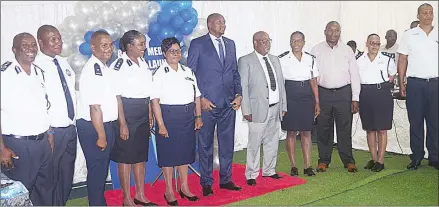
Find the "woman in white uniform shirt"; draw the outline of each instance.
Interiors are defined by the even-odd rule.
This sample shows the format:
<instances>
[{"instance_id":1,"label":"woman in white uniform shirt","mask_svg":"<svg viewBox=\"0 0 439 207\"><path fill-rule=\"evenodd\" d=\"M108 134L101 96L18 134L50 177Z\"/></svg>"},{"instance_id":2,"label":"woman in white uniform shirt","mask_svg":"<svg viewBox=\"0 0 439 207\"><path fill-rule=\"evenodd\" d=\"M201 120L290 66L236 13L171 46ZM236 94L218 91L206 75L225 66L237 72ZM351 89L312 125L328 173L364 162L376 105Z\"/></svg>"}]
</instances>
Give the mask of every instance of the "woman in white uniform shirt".
<instances>
[{"instance_id":1,"label":"woman in white uniform shirt","mask_svg":"<svg viewBox=\"0 0 439 207\"><path fill-rule=\"evenodd\" d=\"M387 142L387 130L392 129L393 109L393 100L390 89L394 86L392 84L394 75L396 74L396 69L394 61L394 55L384 52L380 53L380 37L376 34L370 34L367 39L366 45L368 49L368 53L360 53L356 56L361 80L361 90L359 99L361 107L360 114L363 129L367 131L367 137L369 149L372 158L365 167L365 169L370 169L373 171L378 172L384 169L384 154L386 150ZM378 136L378 153L377 155L376 137Z\"/></svg>"},{"instance_id":2,"label":"woman in white uniform shirt","mask_svg":"<svg viewBox=\"0 0 439 207\"><path fill-rule=\"evenodd\" d=\"M320 113L319 99L316 78L319 74L315 62L315 57L307 52L302 52L302 49L305 44L305 36L301 31L295 31L290 37L290 41L292 52L282 54L280 59L283 73L285 80L285 85L287 100L287 105L288 109L286 114L283 118L282 125L282 129L287 131L286 147L291 164L291 170L290 174L294 176L298 175L298 170L295 161L296 137L297 132L300 132L301 142L304 158L304 174L311 176L315 175L314 170L310 165L311 147L312 143L311 138L311 131L314 120Z\"/></svg>"},{"instance_id":3,"label":"woman in white uniform shirt","mask_svg":"<svg viewBox=\"0 0 439 207\"><path fill-rule=\"evenodd\" d=\"M197 201L198 197L193 195L190 191L187 183L188 169L188 164L195 162L195 130L200 129L203 125L201 117L200 92L197 85L197 80L191 69L180 64L181 56L181 51L178 40L173 37L162 41L161 49L167 61L154 72L153 81L152 106L157 123L156 130L156 141L158 164L163 170L166 184L166 190L164 198L169 205L178 205L172 186L172 171L173 167L177 167L180 176L181 186L179 193L182 198L187 198L191 201Z\"/></svg>"},{"instance_id":4,"label":"woman in white uniform shirt","mask_svg":"<svg viewBox=\"0 0 439 207\"><path fill-rule=\"evenodd\" d=\"M152 72L143 58L146 47L145 42L145 36L139 32L134 30L130 30L124 34L120 40L120 49L122 53L118 59L111 64L110 68L114 69L115 81L119 89L121 95L117 97L120 105L118 123L116 130L117 136L115 140L115 144L112 150L110 158L114 161L118 163L118 174L124 197L123 205L133 205L140 204L146 206L158 205L151 202L145 197L144 192L145 163L148 159L148 155L150 131L153 123L152 118L152 114L149 103L152 84ZM131 167L133 167L136 189L136 195L133 201L131 198L130 193L130 177Z\"/></svg>"}]
</instances>

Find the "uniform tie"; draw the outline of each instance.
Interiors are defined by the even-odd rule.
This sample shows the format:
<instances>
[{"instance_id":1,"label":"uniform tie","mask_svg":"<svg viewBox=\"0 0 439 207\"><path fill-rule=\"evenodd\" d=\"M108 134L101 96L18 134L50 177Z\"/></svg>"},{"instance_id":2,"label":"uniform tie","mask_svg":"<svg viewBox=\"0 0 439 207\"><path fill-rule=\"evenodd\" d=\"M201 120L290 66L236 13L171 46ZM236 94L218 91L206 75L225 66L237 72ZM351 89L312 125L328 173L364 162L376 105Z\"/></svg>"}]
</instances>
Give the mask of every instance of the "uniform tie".
<instances>
[{"instance_id":1,"label":"uniform tie","mask_svg":"<svg viewBox=\"0 0 439 207\"><path fill-rule=\"evenodd\" d=\"M219 47L219 51L220 55L219 53L221 64L225 65L224 64L225 60L224 55L224 51L221 40L219 37L218 39L216 39L218 42Z\"/></svg>"},{"instance_id":2,"label":"uniform tie","mask_svg":"<svg viewBox=\"0 0 439 207\"><path fill-rule=\"evenodd\" d=\"M276 83L273 71L269 62L268 63L268 59L267 57L263 57L264 60L266 65L270 81L271 88L274 92L276 89Z\"/></svg>"},{"instance_id":3,"label":"uniform tie","mask_svg":"<svg viewBox=\"0 0 439 207\"><path fill-rule=\"evenodd\" d=\"M67 105L68 112L68 116L72 121L74 118L74 108L72 98L66 81L65 77L61 68L59 64L57 59L56 58L53 60L57 68L58 72L62 85L64 92L65 97Z\"/></svg>"}]
</instances>

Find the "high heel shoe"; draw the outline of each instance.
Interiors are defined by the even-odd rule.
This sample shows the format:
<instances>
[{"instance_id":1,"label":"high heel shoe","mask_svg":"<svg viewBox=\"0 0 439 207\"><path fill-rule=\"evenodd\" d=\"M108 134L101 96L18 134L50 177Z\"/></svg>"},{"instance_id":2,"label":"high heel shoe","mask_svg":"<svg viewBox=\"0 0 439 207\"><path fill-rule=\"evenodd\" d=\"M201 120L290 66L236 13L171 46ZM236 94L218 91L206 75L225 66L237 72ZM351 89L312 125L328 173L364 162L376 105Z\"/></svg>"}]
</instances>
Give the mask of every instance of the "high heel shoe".
<instances>
[{"instance_id":1,"label":"high heel shoe","mask_svg":"<svg viewBox=\"0 0 439 207\"><path fill-rule=\"evenodd\" d=\"M134 202L137 206L137 204L145 206L158 206L158 204L151 202L146 203L135 198L134 197Z\"/></svg>"},{"instance_id":2,"label":"high heel shoe","mask_svg":"<svg viewBox=\"0 0 439 207\"><path fill-rule=\"evenodd\" d=\"M168 205L173 206L178 206L178 201L177 200L171 201L171 202L167 200L166 195L164 195L164 199L165 199Z\"/></svg>"},{"instance_id":3,"label":"high heel shoe","mask_svg":"<svg viewBox=\"0 0 439 207\"><path fill-rule=\"evenodd\" d=\"M197 201L200 199L196 196L189 196L185 195L180 189L179 193L181 198L186 198L190 201Z\"/></svg>"}]
</instances>

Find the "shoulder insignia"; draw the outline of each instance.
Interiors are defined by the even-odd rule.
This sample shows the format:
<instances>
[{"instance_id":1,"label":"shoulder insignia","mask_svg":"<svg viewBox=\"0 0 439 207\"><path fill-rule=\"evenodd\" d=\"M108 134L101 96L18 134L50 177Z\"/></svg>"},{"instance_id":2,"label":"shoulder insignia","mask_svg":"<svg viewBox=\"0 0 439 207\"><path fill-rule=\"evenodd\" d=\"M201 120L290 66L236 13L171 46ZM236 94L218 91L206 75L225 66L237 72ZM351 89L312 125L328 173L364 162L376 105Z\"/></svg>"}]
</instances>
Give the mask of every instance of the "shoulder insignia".
<instances>
[{"instance_id":1,"label":"shoulder insignia","mask_svg":"<svg viewBox=\"0 0 439 207\"><path fill-rule=\"evenodd\" d=\"M167 73L169 72L169 68L166 66L164 69L166 74Z\"/></svg>"},{"instance_id":2,"label":"shoulder insignia","mask_svg":"<svg viewBox=\"0 0 439 207\"><path fill-rule=\"evenodd\" d=\"M357 59L363 55L364 53L365 52L361 52L359 51L357 55L354 57Z\"/></svg>"},{"instance_id":3,"label":"shoulder insignia","mask_svg":"<svg viewBox=\"0 0 439 207\"><path fill-rule=\"evenodd\" d=\"M395 54L394 53L382 52L381 53L385 56L386 56L390 58L394 58L393 59L395 58Z\"/></svg>"},{"instance_id":4,"label":"shoulder insignia","mask_svg":"<svg viewBox=\"0 0 439 207\"><path fill-rule=\"evenodd\" d=\"M102 76L102 72L99 64L97 63L94 64L94 69L95 75Z\"/></svg>"},{"instance_id":5,"label":"shoulder insignia","mask_svg":"<svg viewBox=\"0 0 439 207\"><path fill-rule=\"evenodd\" d=\"M278 58L281 58L287 55L287 53L288 55L290 51L287 51L283 53L278 56Z\"/></svg>"},{"instance_id":6,"label":"shoulder insignia","mask_svg":"<svg viewBox=\"0 0 439 207\"><path fill-rule=\"evenodd\" d=\"M15 66L15 70L18 75L21 71L21 68L19 66ZM35 71L36 73L36 70Z\"/></svg>"},{"instance_id":7,"label":"shoulder insignia","mask_svg":"<svg viewBox=\"0 0 439 207\"><path fill-rule=\"evenodd\" d=\"M190 81L194 81L195 80L189 77L186 77L185 79Z\"/></svg>"},{"instance_id":8,"label":"shoulder insignia","mask_svg":"<svg viewBox=\"0 0 439 207\"><path fill-rule=\"evenodd\" d=\"M13 62L8 61L6 62L3 64L2 63L1 70L2 72L6 70L12 63Z\"/></svg>"},{"instance_id":9,"label":"shoulder insignia","mask_svg":"<svg viewBox=\"0 0 439 207\"><path fill-rule=\"evenodd\" d=\"M312 57L313 58L317 58L315 56L310 53L306 52L303 52L306 54Z\"/></svg>"},{"instance_id":10,"label":"shoulder insignia","mask_svg":"<svg viewBox=\"0 0 439 207\"><path fill-rule=\"evenodd\" d=\"M127 64L130 66L133 64L131 60L127 59Z\"/></svg>"},{"instance_id":11,"label":"shoulder insignia","mask_svg":"<svg viewBox=\"0 0 439 207\"><path fill-rule=\"evenodd\" d=\"M183 71L186 71L185 67L181 64L180 65Z\"/></svg>"},{"instance_id":12,"label":"shoulder insignia","mask_svg":"<svg viewBox=\"0 0 439 207\"><path fill-rule=\"evenodd\" d=\"M119 71L121 67L123 64L123 58L119 58L116 63L114 67L114 70Z\"/></svg>"}]
</instances>

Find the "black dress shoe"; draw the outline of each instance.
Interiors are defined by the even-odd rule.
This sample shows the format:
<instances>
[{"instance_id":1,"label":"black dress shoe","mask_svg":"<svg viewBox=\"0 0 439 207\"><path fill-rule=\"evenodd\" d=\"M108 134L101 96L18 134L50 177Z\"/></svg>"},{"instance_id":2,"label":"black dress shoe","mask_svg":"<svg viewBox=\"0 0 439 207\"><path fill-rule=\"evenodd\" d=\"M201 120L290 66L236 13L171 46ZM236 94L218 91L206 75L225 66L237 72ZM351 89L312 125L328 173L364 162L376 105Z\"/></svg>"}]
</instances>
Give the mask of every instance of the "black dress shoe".
<instances>
[{"instance_id":1,"label":"black dress shoe","mask_svg":"<svg viewBox=\"0 0 439 207\"><path fill-rule=\"evenodd\" d=\"M203 197L204 196L206 196L213 195L213 191L211 187L212 186L202 186Z\"/></svg>"},{"instance_id":2,"label":"black dress shoe","mask_svg":"<svg viewBox=\"0 0 439 207\"><path fill-rule=\"evenodd\" d=\"M225 184L220 184L220 189L225 189L229 190L238 191L242 189L241 187L237 186L232 182L231 181Z\"/></svg>"},{"instance_id":3,"label":"black dress shoe","mask_svg":"<svg viewBox=\"0 0 439 207\"><path fill-rule=\"evenodd\" d=\"M181 198L186 198L190 201L197 201L200 199L196 196L189 196L185 195L180 189L179 193Z\"/></svg>"},{"instance_id":4,"label":"black dress shoe","mask_svg":"<svg viewBox=\"0 0 439 207\"><path fill-rule=\"evenodd\" d=\"M314 176L315 174L314 169L310 167L311 168L304 169L304 174L308 176Z\"/></svg>"},{"instance_id":5,"label":"black dress shoe","mask_svg":"<svg viewBox=\"0 0 439 207\"><path fill-rule=\"evenodd\" d=\"M164 195L164 199L165 199L168 205L173 206L178 206L178 201L177 200L171 201L171 202L167 200L166 195Z\"/></svg>"},{"instance_id":6,"label":"black dress shoe","mask_svg":"<svg viewBox=\"0 0 439 207\"><path fill-rule=\"evenodd\" d=\"M298 176L298 169L296 167L292 167L290 171L290 175L293 176Z\"/></svg>"},{"instance_id":7,"label":"black dress shoe","mask_svg":"<svg viewBox=\"0 0 439 207\"><path fill-rule=\"evenodd\" d=\"M372 169L374 167L375 163L375 161L374 160L370 160L364 168L365 169Z\"/></svg>"},{"instance_id":8,"label":"black dress shoe","mask_svg":"<svg viewBox=\"0 0 439 207\"><path fill-rule=\"evenodd\" d=\"M248 185L252 186L256 185L256 180L254 179L248 179L247 182Z\"/></svg>"},{"instance_id":9,"label":"black dress shoe","mask_svg":"<svg viewBox=\"0 0 439 207\"><path fill-rule=\"evenodd\" d=\"M279 176L276 172L276 174L274 174L270 176L261 176L264 177L268 177L274 179L280 179L283 177Z\"/></svg>"},{"instance_id":10,"label":"black dress shoe","mask_svg":"<svg viewBox=\"0 0 439 207\"><path fill-rule=\"evenodd\" d=\"M158 204L151 202L146 203L134 198L134 202L136 205L151 206L158 206Z\"/></svg>"},{"instance_id":11,"label":"black dress shoe","mask_svg":"<svg viewBox=\"0 0 439 207\"><path fill-rule=\"evenodd\" d=\"M407 169L411 170L415 170L421 165L421 161L411 161L407 167Z\"/></svg>"},{"instance_id":12,"label":"black dress shoe","mask_svg":"<svg viewBox=\"0 0 439 207\"><path fill-rule=\"evenodd\" d=\"M384 164L377 162L376 161L374 165L371 170L371 171L375 172L379 172L384 169Z\"/></svg>"}]
</instances>

